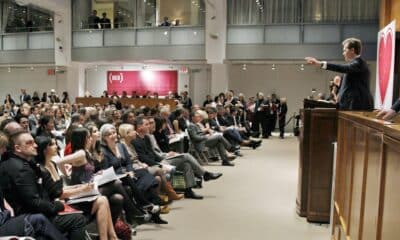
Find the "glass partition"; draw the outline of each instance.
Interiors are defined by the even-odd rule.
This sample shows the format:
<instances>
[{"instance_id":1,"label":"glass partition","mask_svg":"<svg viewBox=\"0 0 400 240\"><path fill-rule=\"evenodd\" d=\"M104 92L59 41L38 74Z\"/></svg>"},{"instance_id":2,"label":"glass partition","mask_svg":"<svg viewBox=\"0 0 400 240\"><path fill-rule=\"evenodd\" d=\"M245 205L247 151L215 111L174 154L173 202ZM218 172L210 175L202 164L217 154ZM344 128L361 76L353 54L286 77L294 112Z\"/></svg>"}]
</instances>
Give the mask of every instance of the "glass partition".
<instances>
[{"instance_id":1,"label":"glass partition","mask_svg":"<svg viewBox=\"0 0 400 240\"><path fill-rule=\"evenodd\" d=\"M331 23L354 22L376 22L379 18L379 0L294 0L228 0L228 24L233 25L247 25L270 24L287 24L310 23Z\"/></svg>"},{"instance_id":2,"label":"glass partition","mask_svg":"<svg viewBox=\"0 0 400 240\"><path fill-rule=\"evenodd\" d=\"M1 26L2 32L8 33L19 32L24 32L47 31L53 31L53 18L51 13L45 10L41 9L35 7L30 5L26 6L21 6L14 2L16 1L5 0L0 2L1 6Z\"/></svg>"},{"instance_id":3,"label":"glass partition","mask_svg":"<svg viewBox=\"0 0 400 240\"><path fill-rule=\"evenodd\" d=\"M82 29L122 28L127 28L136 27L140 28L145 27L168 26L197 26L204 25L205 19L205 5L204 0L72 0L73 30Z\"/></svg>"}]
</instances>

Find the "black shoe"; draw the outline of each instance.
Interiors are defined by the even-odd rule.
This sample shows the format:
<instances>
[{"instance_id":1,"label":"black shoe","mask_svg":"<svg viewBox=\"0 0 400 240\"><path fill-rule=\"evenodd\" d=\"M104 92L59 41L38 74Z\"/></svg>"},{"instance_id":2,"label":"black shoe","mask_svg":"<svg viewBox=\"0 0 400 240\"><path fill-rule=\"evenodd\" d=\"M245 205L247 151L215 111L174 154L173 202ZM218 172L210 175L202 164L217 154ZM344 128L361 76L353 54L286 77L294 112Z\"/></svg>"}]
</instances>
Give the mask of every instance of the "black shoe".
<instances>
[{"instance_id":1,"label":"black shoe","mask_svg":"<svg viewBox=\"0 0 400 240\"><path fill-rule=\"evenodd\" d=\"M152 222L156 224L168 224L168 222L162 219L161 219L160 215L156 214L152 215Z\"/></svg>"},{"instance_id":2,"label":"black shoe","mask_svg":"<svg viewBox=\"0 0 400 240\"><path fill-rule=\"evenodd\" d=\"M197 194L190 188L186 189L186 190L184 194L184 197L187 198L199 200L203 199L203 196Z\"/></svg>"},{"instance_id":3,"label":"black shoe","mask_svg":"<svg viewBox=\"0 0 400 240\"><path fill-rule=\"evenodd\" d=\"M243 153L242 155L241 152L238 150L234 152L234 156L235 155L239 157L243 157Z\"/></svg>"},{"instance_id":4,"label":"black shoe","mask_svg":"<svg viewBox=\"0 0 400 240\"><path fill-rule=\"evenodd\" d=\"M222 166L234 166L234 163L232 163L228 161L223 161L222 164Z\"/></svg>"},{"instance_id":5,"label":"black shoe","mask_svg":"<svg viewBox=\"0 0 400 240\"><path fill-rule=\"evenodd\" d=\"M261 134L257 131L251 131L250 134L252 137L258 138L260 135Z\"/></svg>"},{"instance_id":6,"label":"black shoe","mask_svg":"<svg viewBox=\"0 0 400 240\"><path fill-rule=\"evenodd\" d=\"M217 173L205 172L204 176L203 177L204 181L208 181L217 179L222 176L222 173Z\"/></svg>"},{"instance_id":7,"label":"black shoe","mask_svg":"<svg viewBox=\"0 0 400 240\"><path fill-rule=\"evenodd\" d=\"M252 141L251 143L251 147L254 149L258 148L261 144L260 142Z\"/></svg>"},{"instance_id":8,"label":"black shoe","mask_svg":"<svg viewBox=\"0 0 400 240\"><path fill-rule=\"evenodd\" d=\"M192 187L195 188L202 188L202 179L201 178L197 178L196 176L195 180L196 182L196 186Z\"/></svg>"},{"instance_id":9,"label":"black shoe","mask_svg":"<svg viewBox=\"0 0 400 240\"><path fill-rule=\"evenodd\" d=\"M280 136L281 139L284 139L284 136Z\"/></svg>"},{"instance_id":10,"label":"black shoe","mask_svg":"<svg viewBox=\"0 0 400 240\"><path fill-rule=\"evenodd\" d=\"M209 157L209 160L214 161L218 161L219 159L219 158L215 156L213 157Z\"/></svg>"}]
</instances>

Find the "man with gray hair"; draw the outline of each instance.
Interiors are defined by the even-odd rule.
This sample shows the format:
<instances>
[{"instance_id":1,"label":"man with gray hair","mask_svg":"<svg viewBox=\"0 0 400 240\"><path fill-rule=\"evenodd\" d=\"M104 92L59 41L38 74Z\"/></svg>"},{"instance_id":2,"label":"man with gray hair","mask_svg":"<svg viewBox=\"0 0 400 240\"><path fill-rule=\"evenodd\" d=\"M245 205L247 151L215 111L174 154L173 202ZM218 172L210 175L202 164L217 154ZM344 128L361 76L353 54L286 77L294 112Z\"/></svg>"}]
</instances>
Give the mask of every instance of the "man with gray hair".
<instances>
[{"instance_id":1,"label":"man with gray hair","mask_svg":"<svg viewBox=\"0 0 400 240\"><path fill-rule=\"evenodd\" d=\"M192 123L188 127L188 133L193 144L199 151L203 150L204 146L211 148L215 148L218 152L222 160L222 166L234 166L234 164L229 161L224 144L224 140L222 135L216 135L206 136L198 125L201 122L202 118L200 111L195 111L197 112L192 112Z\"/></svg>"}]
</instances>

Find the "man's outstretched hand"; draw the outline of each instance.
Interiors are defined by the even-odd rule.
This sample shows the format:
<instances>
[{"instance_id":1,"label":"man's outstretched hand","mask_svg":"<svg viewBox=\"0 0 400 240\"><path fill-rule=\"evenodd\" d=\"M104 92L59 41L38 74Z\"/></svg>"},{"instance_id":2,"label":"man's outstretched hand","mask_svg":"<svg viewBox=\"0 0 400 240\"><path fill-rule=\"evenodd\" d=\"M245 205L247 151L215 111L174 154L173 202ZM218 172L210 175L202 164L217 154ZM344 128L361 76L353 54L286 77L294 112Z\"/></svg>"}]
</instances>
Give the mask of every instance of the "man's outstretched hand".
<instances>
[{"instance_id":1,"label":"man's outstretched hand","mask_svg":"<svg viewBox=\"0 0 400 240\"><path fill-rule=\"evenodd\" d=\"M307 63L308 64L312 65L316 65L321 66L321 64L322 62L313 57L305 57L305 59Z\"/></svg>"}]
</instances>

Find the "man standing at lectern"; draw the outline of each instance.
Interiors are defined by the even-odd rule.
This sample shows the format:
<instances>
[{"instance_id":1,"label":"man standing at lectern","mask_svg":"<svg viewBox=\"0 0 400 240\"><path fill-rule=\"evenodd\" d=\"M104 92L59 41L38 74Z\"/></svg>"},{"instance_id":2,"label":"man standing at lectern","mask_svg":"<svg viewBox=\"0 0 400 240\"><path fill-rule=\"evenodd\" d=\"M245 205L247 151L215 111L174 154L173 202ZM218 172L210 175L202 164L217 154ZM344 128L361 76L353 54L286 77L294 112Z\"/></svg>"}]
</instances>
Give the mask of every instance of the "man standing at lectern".
<instances>
[{"instance_id":1,"label":"man standing at lectern","mask_svg":"<svg viewBox=\"0 0 400 240\"><path fill-rule=\"evenodd\" d=\"M328 63L325 61L320 61L313 57L307 57L305 58L308 64L315 65L327 70L343 73L342 80L338 95L338 110L373 110L373 99L369 89L370 73L366 62L360 57L362 47L361 40L354 38L348 38L342 42L343 48L343 54L346 64L338 64Z\"/></svg>"}]
</instances>

